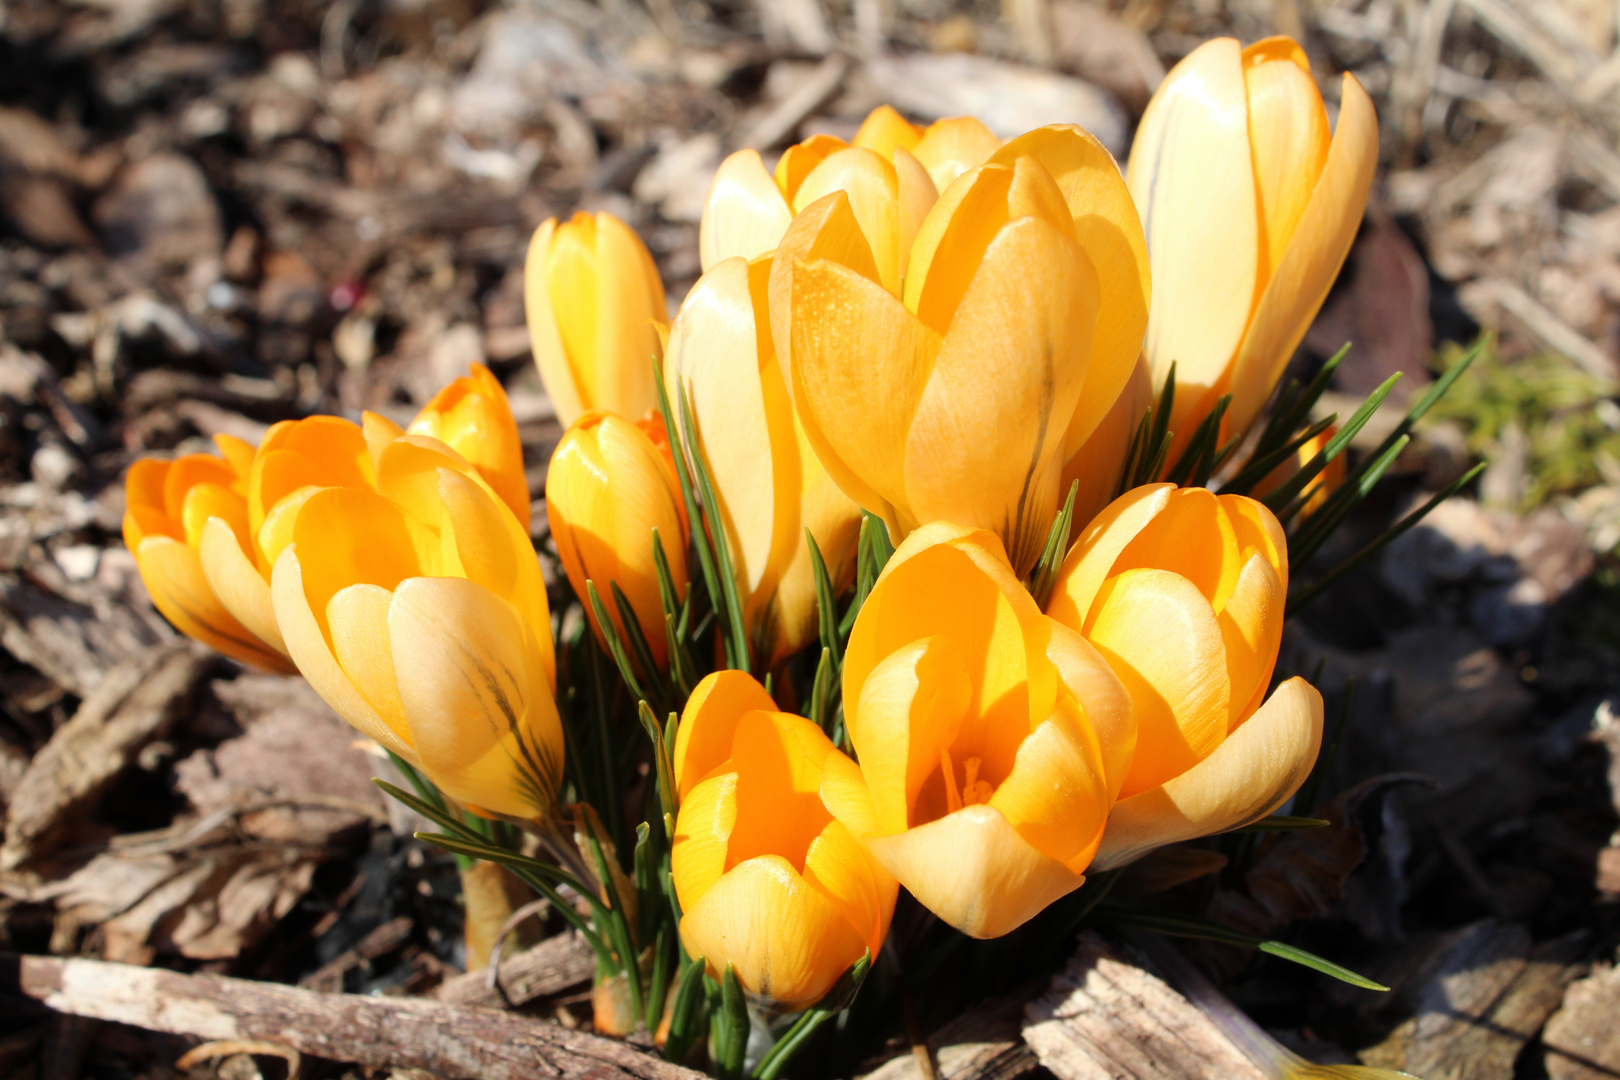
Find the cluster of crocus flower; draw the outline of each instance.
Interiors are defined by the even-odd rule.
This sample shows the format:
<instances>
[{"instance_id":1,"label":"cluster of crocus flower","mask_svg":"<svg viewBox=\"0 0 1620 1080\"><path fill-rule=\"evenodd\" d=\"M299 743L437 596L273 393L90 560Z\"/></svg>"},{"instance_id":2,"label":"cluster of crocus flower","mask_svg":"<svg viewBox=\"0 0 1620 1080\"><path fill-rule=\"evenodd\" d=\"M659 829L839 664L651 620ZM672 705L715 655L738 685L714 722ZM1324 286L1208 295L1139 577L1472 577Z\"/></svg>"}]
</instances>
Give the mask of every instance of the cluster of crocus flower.
<instances>
[{"instance_id":1,"label":"cluster of crocus flower","mask_svg":"<svg viewBox=\"0 0 1620 1080\"><path fill-rule=\"evenodd\" d=\"M1376 124L1363 89L1347 74L1335 133L1297 44L1271 38L1245 49L1226 39L1197 48L1169 76L1146 113L1126 172L1085 130L1056 124L1003 143L972 119L915 127L885 106L847 143L822 135L788 149L771 173L753 150L722 164L700 225L703 274L671 320L652 258L631 229L604 213L541 225L528 252L527 305L536 363L566 429L548 468L546 512L557 555L600 645L641 642L652 671L682 692L669 766L670 868L685 953L781 1011L810 1006L885 939L900 886L946 923L976 938L1007 934L1102 870L1120 867L1157 847L1250 824L1284 806L1308 775L1321 742L1322 698L1299 677L1273 687L1290 568L1278 518L1251 497L1156 482L1118 493L1122 462L1174 360L1172 430L1182 439L1230 393L1221 435L1236 438L1255 420L1344 258L1364 204L1376 155ZM563 734L551 615L527 533L529 505L515 429L498 384L482 368L435 398L410 427L318 417L272 428L258 449L222 438L221 453L132 468L126 534L157 604L182 629L251 664L300 670L341 715L476 813L523 822L546 819L562 787ZM699 564L734 597L750 660L690 681L674 668ZM792 659L818 644L843 704L827 728L797 713ZM873 529L889 557L838 617ZM1053 558L1047 538L1069 492L1079 535Z\"/></svg>"}]
</instances>

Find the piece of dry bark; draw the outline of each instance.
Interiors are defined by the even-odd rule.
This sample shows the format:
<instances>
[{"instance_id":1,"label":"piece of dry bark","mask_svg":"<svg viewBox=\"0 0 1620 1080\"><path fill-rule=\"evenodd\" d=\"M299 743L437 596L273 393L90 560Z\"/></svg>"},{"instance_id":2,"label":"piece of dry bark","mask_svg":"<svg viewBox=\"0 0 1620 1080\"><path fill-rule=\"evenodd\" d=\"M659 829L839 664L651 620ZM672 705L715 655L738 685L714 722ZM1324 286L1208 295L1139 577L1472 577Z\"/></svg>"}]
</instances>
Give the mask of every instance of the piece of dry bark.
<instances>
[{"instance_id":1,"label":"piece of dry bark","mask_svg":"<svg viewBox=\"0 0 1620 1080\"><path fill-rule=\"evenodd\" d=\"M1020 1035L1024 1008L1041 987L1035 983L1028 991L980 1003L927 1038L927 1044L936 1080L1015 1080L1036 1071L1040 1063ZM927 1080L913 1051L894 1058L864 1076L861 1080Z\"/></svg>"},{"instance_id":2,"label":"piece of dry bark","mask_svg":"<svg viewBox=\"0 0 1620 1080\"><path fill-rule=\"evenodd\" d=\"M1054 978L1050 991L1026 1007L1023 1037L1042 1064L1062 1080L1235 1080L1264 1080L1264 1075L1201 1010L1152 973L1127 960L1094 933L1082 934L1076 954Z\"/></svg>"},{"instance_id":3,"label":"piece of dry bark","mask_svg":"<svg viewBox=\"0 0 1620 1080\"><path fill-rule=\"evenodd\" d=\"M71 692L82 697L97 687L110 668L177 636L153 614L150 620L108 595L93 596L86 601L42 588L35 574L32 580L10 574L0 574L0 645L14 657L34 667Z\"/></svg>"},{"instance_id":4,"label":"piece of dry bark","mask_svg":"<svg viewBox=\"0 0 1620 1080\"><path fill-rule=\"evenodd\" d=\"M1410 977L1396 985L1396 999L1412 1010L1412 1016L1399 1024L1383 1042L1359 1054L1367 1065L1403 1070L1430 1080L1511 1080L1519 1053L1559 1005L1584 945L1579 935L1534 945L1524 927L1488 919L1442 937Z\"/></svg>"},{"instance_id":5,"label":"piece of dry bark","mask_svg":"<svg viewBox=\"0 0 1620 1080\"><path fill-rule=\"evenodd\" d=\"M210 1040L253 1040L278 1044L305 1054L380 1069L421 1068L452 1080L526 1080L538 1076L567 1080L699 1080L702 1074L665 1062L625 1043L518 1016L423 999L394 1000L314 991L212 975L191 975L91 960L0 954L0 1001L9 996L33 999L61 1012Z\"/></svg>"},{"instance_id":6,"label":"piece of dry bark","mask_svg":"<svg viewBox=\"0 0 1620 1080\"><path fill-rule=\"evenodd\" d=\"M0 870L13 870L53 849L117 774L151 741L161 737L178 717L195 686L217 659L211 651L184 639L155 649L113 668L33 760L15 789L8 811L5 841L0 848Z\"/></svg>"},{"instance_id":7,"label":"piece of dry bark","mask_svg":"<svg viewBox=\"0 0 1620 1080\"><path fill-rule=\"evenodd\" d=\"M1549 1021L1542 1033L1547 1074L1551 1080L1606 1080L1620 1074L1620 1029L1615 1022L1620 1015L1620 968L1605 967L1569 986L1562 1005Z\"/></svg>"},{"instance_id":8,"label":"piece of dry bark","mask_svg":"<svg viewBox=\"0 0 1620 1080\"><path fill-rule=\"evenodd\" d=\"M555 995L587 983L595 970L595 953L577 933L568 932L545 939L533 947L502 960L499 968L500 988L490 987L486 971L469 972L449 980L440 986L435 995L441 1001L462 1006L490 1008L520 1007L539 998Z\"/></svg>"}]
</instances>

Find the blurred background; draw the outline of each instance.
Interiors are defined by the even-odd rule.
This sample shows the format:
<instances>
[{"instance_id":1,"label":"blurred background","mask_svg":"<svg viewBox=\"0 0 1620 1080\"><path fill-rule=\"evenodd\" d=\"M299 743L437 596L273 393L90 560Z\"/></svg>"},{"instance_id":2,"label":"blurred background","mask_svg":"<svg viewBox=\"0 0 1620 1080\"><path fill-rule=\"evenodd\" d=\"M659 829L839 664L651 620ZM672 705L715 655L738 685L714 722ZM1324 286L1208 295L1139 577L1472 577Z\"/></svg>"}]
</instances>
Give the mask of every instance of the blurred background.
<instances>
[{"instance_id":1,"label":"blurred background","mask_svg":"<svg viewBox=\"0 0 1620 1080\"><path fill-rule=\"evenodd\" d=\"M1403 403L1480 339L1483 357L1428 419L1380 494L1323 559L1328 565L1483 458L1483 479L1292 621L1282 666L1319 679L1342 726L1319 790L1334 827L1292 837L1190 885L1214 918L1303 944L1396 986L1379 997L1235 951L1198 954L1257 1020L1320 1060L1364 1060L1434 1077L1619 1077L1620 846L1613 841L1620 795L1620 367L1620 5L1613 0L298 0L3 0L0 4L0 809L0 949L79 954L367 992L429 993L461 965L453 865L411 841L368 784L374 763L306 688L190 652L149 605L119 534L123 472L138 453L207 451L216 432L255 441L277 419L372 409L405 421L443 383L484 361L504 380L519 418L535 500L559 429L533 369L524 322L522 268L528 236L545 217L605 209L632 223L653 250L674 308L698 275L697 222L716 165L741 146L771 154L817 131L849 137L868 110L887 101L916 121L969 113L1005 137L1048 122L1079 122L1124 158L1137 120L1165 71L1209 36L1294 35L1307 49L1331 113L1344 70L1362 79L1380 108L1381 170L1352 255L1294 364L1302 376L1351 340L1330 399L1342 410L1398 370ZM86 1021L0 1018L0 1076L177 1076L178 1043ZM568 1023L588 1022L587 968L531 1005ZM72 739L83 768L65 773L45 748ZM129 687L149 689L137 724L127 716Z\"/></svg>"}]
</instances>

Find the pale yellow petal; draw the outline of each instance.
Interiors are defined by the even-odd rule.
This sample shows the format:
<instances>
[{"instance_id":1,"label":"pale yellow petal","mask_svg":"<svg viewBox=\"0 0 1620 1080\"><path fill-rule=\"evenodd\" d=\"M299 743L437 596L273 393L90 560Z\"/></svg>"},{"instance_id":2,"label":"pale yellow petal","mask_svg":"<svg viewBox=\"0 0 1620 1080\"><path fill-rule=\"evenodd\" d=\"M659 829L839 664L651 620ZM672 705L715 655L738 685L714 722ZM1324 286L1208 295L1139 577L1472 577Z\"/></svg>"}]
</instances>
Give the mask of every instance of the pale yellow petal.
<instances>
[{"instance_id":1,"label":"pale yellow petal","mask_svg":"<svg viewBox=\"0 0 1620 1080\"><path fill-rule=\"evenodd\" d=\"M1094 732L1110 800L1116 798L1134 758L1137 736L1134 706L1127 688L1096 648L1077 632L1048 617L1042 624L1048 634L1043 651L1055 668L1063 687L1081 709L1083 721Z\"/></svg>"},{"instance_id":2,"label":"pale yellow petal","mask_svg":"<svg viewBox=\"0 0 1620 1080\"><path fill-rule=\"evenodd\" d=\"M1077 483L1073 520L1077 530L1096 517L1115 497L1130 446L1144 417L1153 405L1153 390L1146 360L1139 357L1126 386L1102 420L1078 448L1068 453L1059 489L1065 497L1072 484ZM1073 420L1065 445L1073 444L1076 429ZM1083 385L1080 409L1084 407L1088 390Z\"/></svg>"},{"instance_id":3,"label":"pale yellow petal","mask_svg":"<svg viewBox=\"0 0 1620 1080\"><path fill-rule=\"evenodd\" d=\"M1299 789L1315 763L1321 742L1323 717L1321 694L1297 676L1281 684L1264 705L1203 761L1174 780L1116 803L1093 867L1099 871L1122 866L1163 845L1230 830L1255 821L1277 810Z\"/></svg>"},{"instance_id":4,"label":"pale yellow petal","mask_svg":"<svg viewBox=\"0 0 1620 1080\"><path fill-rule=\"evenodd\" d=\"M230 657L266 670L285 672L291 669L285 658L259 640L222 605L206 579L198 552L180 541L161 535L149 535L140 540L132 552L143 581L154 604L165 617L186 635Z\"/></svg>"},{"instance_id":5,"label":"pale yellow petal","mask_svg":"<svg viewBox=\"0 0 1620 1080\"><path fill-rule=\"evenodd\" d=\"M879 272L870 245L861 230L847 194L836 192L799 212L783 238L773 259L768 294L773 346L790 396L798 393L793 372L793 327L800 317L795 311L793 296L796 260L827 260L843 265L874 282L879 281Z\"/></svg>"},{"instance_id":6,"label":"pale yellow petal","mask_svg":"<svg viewBox=\"0 0 1620 1080\"><path fill-rule=\"evenodd\" d=\"M824 761L820 793L824 805L833 816L848 829L855 838L862 839L883 833L872 797L859 766L840 752L835 751Z\"/></svg>"},{"instance_id":7,"label":"pale yellow petal","mask_svg":"<svg viewBox=\"0 0 1620 1080\"><path fill-rule=\"evenodd\" d=\"M942 192L961 175L986 161L1001 145L1001 141L982 122L970 117L940 119L930 125L911 152L928 173L937 191Z\"/></svg>"},{"instance_id":8,"label":"pale yellow petal","mask_svg":"<svg viewBox=\"0 0 1620 1080\"><path fill-rule=\"evenodd\" d=\"M334 654L346 677L376 713L404 738L414 743L399 695L387 619L393 593L376 585L356 584L340 590L328 601L326 616Z\"/></svg>"},{"instance_id":9,"label":"pale yellow petal","mask_svg":"<svg viewBox=\"0 0 1620 1080\"><path fill-rule=\"evenodd\" d=\"M904 463L904 501L897 506L903 526L941 518L995 530L1003 538L1015 570L1022 575L1035 563L1057 507L1065 428L1081 389L1096 314L1097 282L1091 263L1068 236L1039 218L1025 217L1008 224L991 243L952 321L907 433ZM1030 289L1027 278L1038 266L1043 288Z\"/></svg>"},{"instance_id":10,"label":"pale yellow petal","mask_svg":"<svg viewBox=\"0 0 1620 1080\"><path fill-rule=\"evenodd\" d=\"M813 169L800 186L793 200L794 213L802 213L806 207L834 192L843 192L848 199L854 216L875 260L879 280L890 293L898 294L901 274L900 260L906 254L900 248L899 196L898 181L894 165L872 151L858 146L833 153Z\"/></svg>"},{"instance_id":11,"label":"pale yellow petal","mask_svg":"<svg viewBox=\"0 0 1620 1080\"><path fill-rule=\"evenodd\" d=\"M1142 529L1165 509L1176 489L1171 483L1144 485L1130 490L1111 503L1087 525L1065 558L1047 608L1048 614L1072 629L1087 632L1094 615L1095 599L1106 578L1112 574L1116 559Z\"/></svg>"},{"instance_id":12,"label":"pale yellow petal","mask_svg":"<svg viewBox=\"0 0 1620 1080\"><path fill-rule=\"evenodd\" d=\"M1258 269L1259 223L1240 44L1229 37L1205 42L1174 67L1152 99L1136 135L1126 173L1127 183L1141 216L1153 273L1153 295L1144 345L1157 386L1175 361L1178 385L1171 428L1185 439L1189 420L1208 410L1206 399L1224 383L1253 308Z\"/></svg>"},{"instance_id":13,"label":"pale yellow petal","mask_svg":"<svg viewBox=\"0 0 1620 1080\"><path fill-rule=\"evenodd\" d=\"M898 893L898 883L867 851L842 823L832 820L811 844L804 859L803 876L806 882L827 896L862 937L875 959L886 935Z\"/></svg>"},{"instance_id":14,"label":"pale yellow petal","mask_svg":"<svg viewBox=\"0 0 1620 1080\"><path fill-rule=\"evenodd\" d=\"M775 710L775 703L758 682L746 672L724 669L705 676L689 696L677 732L671 758L679 795L681 800L714 769L728 760L737 723L745 713L757 710Z\"/></svg>"},{"instance_id":15,"label":"pale yellow petal","mask_svg":"<svg viewBox=\"0 0 1620 1080\"><path fill-rule=\"evenodd\" d=\"M873 668L862 684L858 702L846 703L846 723L883 833L898 833L912 825L911 810L926 779L940 768L940 756L957 737L971 696L971 686L964 670L965 660L944 636L916 640L892 652Z\"/></svg>"},{"instance_id":16,"label":"pale yellow petal","mask_svg":"<svg viewBox=\"0 0 1620 1080\"><path fill-rule=\"evenodd\" d=\"M999 937L1017 928L1053 902L1082 885L1085 878L1029 844L996 809L983 804L966 807L931 823L897 835L869 837L864 842L878 861L925 907L950 926L979 939Z\"/></svg>"},{"instance_id":17,"label":"pale yellow petal","mask_svg":"<svg viewBox=\"0 0 1620 1080\"><path fill-rule=\"evenodd\" d=\"M1027 843L1076 872L1084 870L1098 844L1112 801L1098 743L1073 701L1064 701L1021 742L1011 773L999 785L987 805L999 812Z\"/></svg>"},{"instance_id":18,"label":"pale yellow petal","mask_svg":"<svg viewBox=\"0 0 1620 1080\"><path fill-rule=\"evenodd\" d=\"M866 148L888 159L898 149L909 151L914 149L923 137L923 132L905 119L891 105L883 104L873 109L864 119L851 142L853 146Z\"/></svg>"},{"instance_id":19,"label":"pale yellow petal","mask_svg":"<svg viewBox=\"0 0 1620 1080\"><path fill-rule=\"evenodd\" d=\"M1260 210L1262 265L1258 276L1263 288L1288 246L1324 164L1330 143L1328 116L1302 50L1291 38L1272 36L1243 49L1243 57L1249 116L1249 130Z\"/></svg>"},{"instance_id":20,"label":"pale yellow petal","mask_svg":"<svg viewBox=\"0 0 1620 1080\"><path fill-rule=\"evenodd\" d=\"M731 154L722 163L716 175L703 210L699 238L701 267L706 273L726 258L736 257L750 259L775 249L792 221L792 211L755 150L746 148Z\"/></svg>"},{"instance_id":21,"label":"pale yellow petal","mask_svg":"<svg viewBox=\"0 0 1620 1080\"><path fill-rule=\"evenodd\" d=\"M1241 724L1259 703L1268 686L1280 646L1286 595L1275 572L1262 554L1255 552L1244 565L1234 589L1217 613L1225 643L1231 710L1228 726L1231 730Z\"/></svg>"},{"instance_id":22,"label":"pale yellow petal","mask_svg":"<svg viewBox=\"0 0 1620 1080\"><path fill-rule=\"evenodd\" d=\"M677 897L683 908L690 908L719 880L727 865L727 848L737 817L737 772L732 768L693 785L682 793L671 855L671 874Z\"/></svg>"},{"instance_id":23,"label":"pale yellow petal","mask_svg":"<svg viewBox=\"0 0 1620 1080\"><path fill-rule=\"evenodd\" d=\"M1327 159L1293 236L1257 306L1233 365L1230 389L1234 399L1227 418L1231 432L1244 432L1265 405L1280 375L1327 296L1359 228L1376 169L1378 153L1377 116L1370 98L1353 75L1344 75L1337 125Z\"/></svg>"},{"instance_id":24,"label":"pale yellow petal","mask_svg":"<svg viewBox=\"0 0 1620 1080\"><path fill-rule=\"evenodd\" d=\"M569 425L588 408L573 372L559 327L548 286L546 269L557 227L556 218L549 218L535 230L527 251L524 281L526 318L531 340L531 348L544 386L562 424Z\"/></svg>"},{"instance_id":25,"label":"pale yellow petal","mask_svg":"<svg viewBox=\"0 0 1620 1080\"><path fill-rule=\"evenodd\" d=\"M220 602L254 637L285 655L286 647L275 621L268 582L244 553L237 534L224 521L216 518L209 521L204 528L198 551L205 577Z\"/></svg>"}]
</instances>

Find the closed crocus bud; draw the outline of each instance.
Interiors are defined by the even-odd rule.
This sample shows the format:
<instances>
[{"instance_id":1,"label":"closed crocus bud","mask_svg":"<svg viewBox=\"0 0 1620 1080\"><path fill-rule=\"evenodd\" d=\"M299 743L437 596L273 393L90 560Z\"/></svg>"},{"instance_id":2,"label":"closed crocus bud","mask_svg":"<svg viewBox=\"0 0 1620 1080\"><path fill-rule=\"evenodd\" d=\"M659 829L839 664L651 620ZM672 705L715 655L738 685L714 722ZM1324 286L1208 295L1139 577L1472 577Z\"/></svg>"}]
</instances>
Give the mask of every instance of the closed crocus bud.
<instances>
[{"instance_id":1,"label":"closed crocus bud","mask_svg":"<svg viewBox=\"0 0 1620 1080\"><path fill-rule=\"evenodd\" d=\"M657 405L652 360L662 352L658 325L668 319L665 292L647 247L630 227L610 214L578 212L565 224L549 218L536 231L529 246L525 271L526 312L534 356L543 382L563 424L571 424L586 411L599 409L639 418Z\"/></svg>"},{"instance_id":2,"label":"closed crocus bud","mask_svg":"<svg viewBox=\"0 0 1620 1080\"><path fill-rule=\"evenodd\" d=\"M856 618L843 669L844 716L859 765L838 754L827 763L821 794L829 809L926 908L960 931L982 939L1006 934L1082 883L1131 756L1134 733L1130 697L1102 657L1080 635L1042 614L1014 574L994 534L934 522L916 531L895 552Z\"/></svg>"},{"instance_id":3,"label":"closed crocus bud","mask_svg":"<svg viewBox=\"0 0 1620 1080\"><path fill-rule=\"evenodd\" d=\"M1253 486L1251 493L1254 498L1262 498L1281 487L1291 479L1320 452L1324 449L1337 433L1337 426L1329 425L1326 429L1304 442L1293 456L1285 460ZM1346 475L1346 454L1340 453L1327 463L1322 471L1304 485L1299 494L1305 500L1299 511L1301 516L1308 516L1320 508L1331 494L1343 483Z\"/></svg>"},{"instance_id":4,"label":"closed crocus bud","mask_svg":"<svg viewBox=\"0 0 1620 1080\"><path fill-rule=\"evenodd\" d=\"M1094 138L1074 126L1053 126L1023 135L956 180L932 207L909 251L902 292L883 276L849 196L838 191L806 207L793 222L776 253L769 290L774 343L808 439L833 480L860 505L885 519L896 541L927 520L949 520L998 533L1020 575L1034 564L1057 509L1063 466L1087 441L1119 399L1139 355L1149 288L1146 253L1136 212L1113 159Z\"/></svg>"},{"instance_id":5,"label":"closed crocus bud","mask_svg":"<svg viewBox=\"0 0 1620 1080\"><path fill-rule=\"evenodd\" d=\"M582 602L600 641L606 642L587 597L587 581L593 582L622 642L626 631L609 584L616 583L628 599L656 662L662 667L668 659L663 605L653 551L655 528L679 599L684 598L687 585L687 534L686 511L671 460L643 428L609 412L594 411L581 416L565 433L552 456L546 480L546 506L551 531L570 583Z\"/></svg>"},{"instance_id":6,"label":"closed crocus bud","mask_svg":"<svg viewBox=\"0 0 1620 1080\"><path fill-rule=\"evenodd\" d=\"M786 390L774 352L765 305L772 260L768 255L749 264L736 257L715 265L692 287L672 327L666 369L671 401L689 395L696 430L690 434L711 468L754 654L774 666L817 638L818 610L809 532L824 559L835 590L852 579L861 511L827 474L809 443Z\"/></svg>"},{"instance_id":7,"label":"closed crocus bud","mask_svg":"<svg viewBox=\"0 0 1620 1080\"><path fill-rule=\"evenodd\" d=\"M926 129L915 127L886 104L871 112L851 143L823 134L789 148L779 160L774 175L766 170L757 150L738 150L722 163L711 188L700 227L700 255L705 272L730 256L752 259L775 250L797 213L834 190L846 191L854 214L866 235L885 286L896 292L915 230L938 195L963 172L984 162L1002 144L981 122L968 118L941 119Z\"/></svg>"},{"instance_id":8,"label":"closed crocus bud","mask_svg":"<svg viewBox=\"0 0 1620 1080\"><path fill-rule=\"evenodd\" d=\"M1304 679L1291 678L1265 699L1279 646L1288 578L1286 541L1279 522L1262 504L1245 497L1157 483L1126 492L1090 524L1064 562L1048 610L1054 619L1081 632L1118 674L1133 698L1137 728L1135 753L1094 866L1119 866L1161 845L1236 828L1269 814L1293 795L1314 764L1321 740L1322 698Z\"/></svg>"},{"instance_id":9,"label":"closed crocus bud","mask_svg":"<svg viewBox=\"0 0 1620 1080\"><path fill-rule=\"evenodd\" d=\"M156 608L183 633L237 660L273 671L290 671L273 618L250 630L220 599L206 577L200 550L208 523L216 520L235 546L248 544L247 483L255 450L246 442L221 434L214 439L224 457L193 453L171 461L140 459L131 466L126 478L126 505L122 533Z\"/></svg>"},{"instance_id":10,"label":"closed crocus bud","mask_svg":"<svg viewBox=\"0 0 1620 1080\"><path fill-rule=\"evenodd\" d=\"M474 467L527 530L530 523L530 503L528 486L524 471L520 435L504 389L485 365L474 363L470 375L455 379L424 406L405 432L433 437L454 449Z\"/></svg>"},{"instance_id":11,"label":"closed crocus bud","mask_svg":"<svg viewBox=\"0 0 1620 1080\"><path fill-rule=\"evenodd\" d=\"M1358 229L1375 171L1378 148L1377 120L1371 100L1353 74L1343 75L1337 127L1330 137L1328 117L1302 49L1289 37L1272 37L1244 48L1233 38L1214 39L1193 51L1170 72L1153 97L1138 128L1127 170L1127 182L1145 221L1156 286L1145 346L1157 386L1176 363L1176 390L1171 426L1182 445L1222 394L1234 395L1223 423L1229 433L1245 432L1260 411L1330 289Z\"/></svg>"},{"instance_id":12,"label":"closed crocus bud","mask_svg":"<svg viewBox=\"0 0 1620 1080\"><path fill-rule=\"evenodd\" d=\"M683 719L680 736L714 750L721 758L714 762L705 754L678 759L676 782L684 791L671 852L671 873L683 914L679 930L687 954L704 957L709 973L718 979L730 964L744 990L774 1010L791 1011L809 1006L825 995L842 973L869 951L875 958L887 933L897 895L896 883L824 805L819 794L826 765L842 758L821 729L802 717L759 708L743 694L723 693ZM759 698L769 699L755 683Z\"/></svg>"},{"instance_id":13,"label":"closed crocus bud","mask_svg":"<svg viewBox=\"0 0 1620 1080\"><path fill-rule=\"evenodd\" d=\"M290 655L311 686L349 723L426 774L446 795L488 814L529 820L549 813L561 780L565 743L554 699L554 659L546 594L528 534L475 468L443 443L421 435L406 435L386 443L376 460L376 488L328 487L313 492L298 507L271 577L272 604Z\"/></svg>"}]
</instances>

